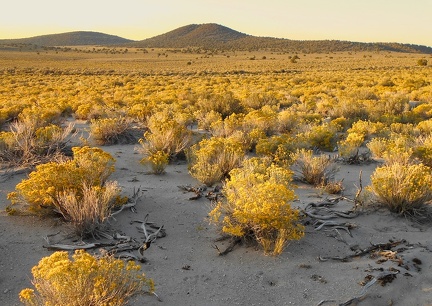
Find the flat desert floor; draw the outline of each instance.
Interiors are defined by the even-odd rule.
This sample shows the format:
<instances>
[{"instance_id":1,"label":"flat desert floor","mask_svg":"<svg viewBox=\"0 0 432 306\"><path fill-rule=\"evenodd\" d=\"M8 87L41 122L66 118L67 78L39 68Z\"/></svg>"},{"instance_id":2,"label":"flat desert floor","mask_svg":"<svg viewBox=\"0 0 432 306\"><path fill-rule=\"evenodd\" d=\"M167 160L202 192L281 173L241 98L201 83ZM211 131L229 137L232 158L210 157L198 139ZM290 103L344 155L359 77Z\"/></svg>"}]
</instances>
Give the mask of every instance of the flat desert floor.
<instances>
[{"instance_id":1,"label":"flat desert floor","mask_svg":"<svg viewBox=\"0 0 432 306\"><path fill-rule=\"evenodd\" d=\"M148 215L148 221L164 227L167 236L157 239L144 253L146 260L141 269L155 281L158 298L153 295L138 295L130 301L129 305L174 305L178 306L211 305L353 305L432 305L432 229L430 224L422 224L393 214L382 208L360 208L358 216L352 219L335 218L331 220L353 224L349 234L346 230L324 226L320 228L310 219L305 219L306 231L303 239L291 242L280 256L267 256L256 246L238 245L225 256L220 256L214 245L222 250L228 247L229 241L216 241L220 234L215 226L209 223L208 216L212 203L205 197L195 200L189 200L195 194L183 191L179 186L200 186L198 182L189 175L186 162L169 165L163 175L148 174L146 168L139 163L141 156L136 150L136 145L115 145L102 147L117 159L116 171L110 179L118 181L124 195L132 196L134 189L140 188L143 193L136 206L136 213L126 209L109 221L113 231L143 242L144 236L133 221L142 220ZM24 288L31 286L31 268L37 264L42 257L48 256L53 252L46 248L44 237L49 235L52 242L72 244L70 231L64 223L54 220L45 220L30 216L9 216L3 211L9 203L5 196L28 174L17 174L0 183L0 232L0 305L19 305L18 293ZM377 163L359 165L341 165L336 178L343 179L344 189L343 197L331 209L342 211L350 210L354 204L348 199L353 199L358 189L360 169L363 177L363 186L367 186L369 177ZM296 190L298 198L292 205L303 210L308 204L336 198L309 186L298 183Z\"/></svg>"}]
</instances>

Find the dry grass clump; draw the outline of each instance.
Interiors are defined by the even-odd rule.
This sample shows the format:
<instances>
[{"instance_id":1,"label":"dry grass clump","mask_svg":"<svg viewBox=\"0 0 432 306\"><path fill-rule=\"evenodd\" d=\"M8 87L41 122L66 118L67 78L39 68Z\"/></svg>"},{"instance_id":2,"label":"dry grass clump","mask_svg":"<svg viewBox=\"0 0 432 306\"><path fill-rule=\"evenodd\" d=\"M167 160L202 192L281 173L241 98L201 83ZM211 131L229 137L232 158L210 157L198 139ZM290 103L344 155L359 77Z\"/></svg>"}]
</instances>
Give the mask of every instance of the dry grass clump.
<instances>
[{"instance_id":1,"label":"dry grass clump","mask_svg":"<svg viewBox=\"0 0 432 306\"><path fill-rule=\"evenodd\" d=\"M111 215L112 209L118 204L120 189L117 182L107 182L103 187L97 186L91 186L84 183L80 190L75 190L71 189L60 192L57 196L57 200L56 205L66 221L68 221L78 236L83 237L93 235L104 223Z\"/></svg>"},{"instance_id":2,"label":"dry grass clump","mask_svg":"<svg viewBox=\"0 0 432 306\"><path fill-rule=\"evenodd\" d=\"M340 180L338 181L330 181L320 187L326 192L330 194L340 194L344 190L343 181L344 180Z\"/></svg>"},{"instance_id":3,"label":"dry grass clump","mask_svg":"<svg viewBox=\"0 0 432 306\"><path fill-rule=\"evenodd\" d=\"M53 160L60 156L65 149L67 144L73 136L74 125L70 124L65 127L52 124L43 126L36 120L26 118L26 119L15 121L10 124L10 130L5 132L0 132L0 162L8 166L29 166Z\"/></svg>"},{"instance_id":4,"label":"dry grass clump","mask_svg":"<svg viewBox=\"0 0 432 306\"><path fill-rule=\"evenodd\" d=\"M326 155L322 155L314 156L313 152L312 150L300 149L293 156L294 163L293 164L293 169L297 179L299 180L315 186L324 186L330 183L338 169L334 161L330 156Z\"/></svg>"},{"instance_id":5,"label":"dry grass clump","mask_svg":"<svg viewBox=\"0 0 432 306\"><path fill-rule=\"evenodd\" d=\"M402 214L413 214L423 205L429 203L432 199L432 179L431 168L421 164L411 164L405 161L393 161L392 163L383 165L375 170L371 177L371 185L368 189L376 196L377 202L385 206L394 212Z\"/></svg>"},{"instance_id":6,"label":"dry grass clump","mask_svg":"<svg viewBox=\"0 0 432 306\"><path fill-rule=\"evenodd\" d=\"M135 141L135 137L131 134L132 125L132 121L128 118L117 117L115 118L92 119L90 123L90 135L95 141L99 145L109 145L121 143L130 143Z\"/></svg>"},{"instance_id":7,"label":"dry grass clump","mask_svg":"<svg viewBox=\"0 0 432 306\"><path fill-rule=\"evenodd\" d=\"M105 256L98 258L87 253L83 250L77 250L70 260L68 253L64 251L56 252L49 256L41 259L37 266L32 268L33 279L32 283L35 289L25 288L19 294L20 301L26 305L31 306L56 305L63 306L101 305L120 306L127 304L130 297L139 293L151 293L155 290L153 280L148 278L144 274L139 272L140 266L131 261L127 263L120 259L116 259L112 256Z\"/></svg>"}]
</instances>

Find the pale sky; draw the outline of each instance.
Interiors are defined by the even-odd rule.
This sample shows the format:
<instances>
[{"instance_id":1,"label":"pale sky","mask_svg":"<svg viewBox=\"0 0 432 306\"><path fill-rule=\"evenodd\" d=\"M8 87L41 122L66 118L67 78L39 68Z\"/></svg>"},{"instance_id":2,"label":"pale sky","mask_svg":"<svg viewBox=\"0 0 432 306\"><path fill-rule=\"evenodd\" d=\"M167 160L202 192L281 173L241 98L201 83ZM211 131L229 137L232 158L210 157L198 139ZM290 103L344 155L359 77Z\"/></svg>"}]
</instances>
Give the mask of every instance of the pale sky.
<instances>
[{"instance_id":1,"label":"pale sky","mask_svg":"<svg viewBox=\"0 0 432 306\"><path fill-rule=\"evenodd\" d=\"M397 42L432 46L432 0L254 0L79 0L67 1L59 0L0 0L0 39L30 37L40 35L79 31L95 31L140 41L190 24L217 23L247 34L258 36L266 36L299 40L313 40L332 39L365 42Z\"/></svg>"}]
</instances>

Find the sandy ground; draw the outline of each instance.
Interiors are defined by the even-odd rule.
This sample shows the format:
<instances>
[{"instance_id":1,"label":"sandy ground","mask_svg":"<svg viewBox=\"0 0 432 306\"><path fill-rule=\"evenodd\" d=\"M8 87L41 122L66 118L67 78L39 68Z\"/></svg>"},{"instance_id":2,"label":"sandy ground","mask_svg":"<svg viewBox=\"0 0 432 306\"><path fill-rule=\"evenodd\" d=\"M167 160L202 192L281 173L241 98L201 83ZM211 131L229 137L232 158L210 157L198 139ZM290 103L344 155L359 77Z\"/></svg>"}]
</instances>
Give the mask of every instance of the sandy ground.
<instances>
[{"instance_id":1,"label":"sandy ground","mask_svg":"<svg viewBox=\"0 0 432 306\"><path fill-rule=\"evenodd\" d=\"M279 257L265 256L261 250L251 246L238 246L226 256L219 256L213 245L217 245L222 250L228 246L228 241L214 242L219 235L215 227L209 224L207 216L211 206L209 199L188 200L194 194L181 191L178 186L199 185L188 173L186 164L182 163L168 166L164 175L149 175L139 161L141 157L134 149L135 145L117 145L103 148L117 158L116 171L111 178L118 181L125 195L132 195L134 187L144 189L142 198L137 202L137 213L125 210L110 221L112 229L136 239L144 239L131 220L141 220L149 213L149 220L165 227L167 236L156 240L144 254L147 260L142 266L143 271L156 282L156 292L162 301L153 296L137 296L130 301L130 305L172 305L181 306L204 305L319 305L339 305L360 294L364 288L360 283L367 283L367 275L377 276L386 271L398 272L395 279L383 286L377 282L368 288L359 305L432 305L432 230L430 224L421 224L393 215L384 209L365 210L356 218L347 220L339 218L334 220L353 223L357 226L352 231L352 237L344 230L334 231L317 230L311 222L307 223L305 237L301 240L292 242ZM43 257L53 253L44 247L44 236L58 233L51 238L57 242L67 242L68 230L63 223L50 220L41 220L35 217L8 216L2 211L0 218L0 305L19 305L18 294L21 289L31 286L31 269ZM363 186L368 185L368 179L376 164L359 166L342 165L337 177L344 178L345 196L352 199L357 189L359 171L363 170ZM374 244L402 241L406 240L391 249L398 259L385 261L383 256L367 254L354 257L346 263L336 260L319 261L319 257L344 257ZM296 190L299 199L293 203L294 207L304 208L308 203L322 201L327 195L313 188L300 184ZM4 210L8 202L5 197L26 174L19 174L0 184L0 210ZM352 203L342 199L334 208L342 211L352 208Z\"/></svg>"}]
</instances>

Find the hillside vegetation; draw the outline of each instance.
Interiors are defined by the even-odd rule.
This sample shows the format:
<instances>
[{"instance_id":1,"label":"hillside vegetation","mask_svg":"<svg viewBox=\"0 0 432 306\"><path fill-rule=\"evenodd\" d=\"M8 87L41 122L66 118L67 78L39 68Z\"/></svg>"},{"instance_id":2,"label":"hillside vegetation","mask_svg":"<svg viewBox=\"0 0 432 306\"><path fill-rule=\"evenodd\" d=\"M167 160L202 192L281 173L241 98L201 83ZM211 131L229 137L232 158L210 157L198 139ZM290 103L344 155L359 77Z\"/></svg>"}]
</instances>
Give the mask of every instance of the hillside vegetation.
<instances>
[{"instance_id":1,"label":"hillside vegetation","mask_svg":"<svg viewBox=\"0 0 432 306\"><path fill-rule=\"evenodd\" d=\"M378 43L368 43L334 40L294 40L270 37L258 37L239 32L219 24L210 23L206 24L193 24L181 27L160 35L139 41L134 41L116 36L94 32L74 32L46 35L28 38L4 40L0 40L0 47L4 48L19 45L34 45L47 47L60 46L75 46L86 45L149 48L199 48L208 50L231 51L247 51L268 50L284 52L318 53L348 51L354 52L365 51L389 51L411 53L432 53L432 48L426 46L386 42Z\"/></svg>"}]
</instances>

